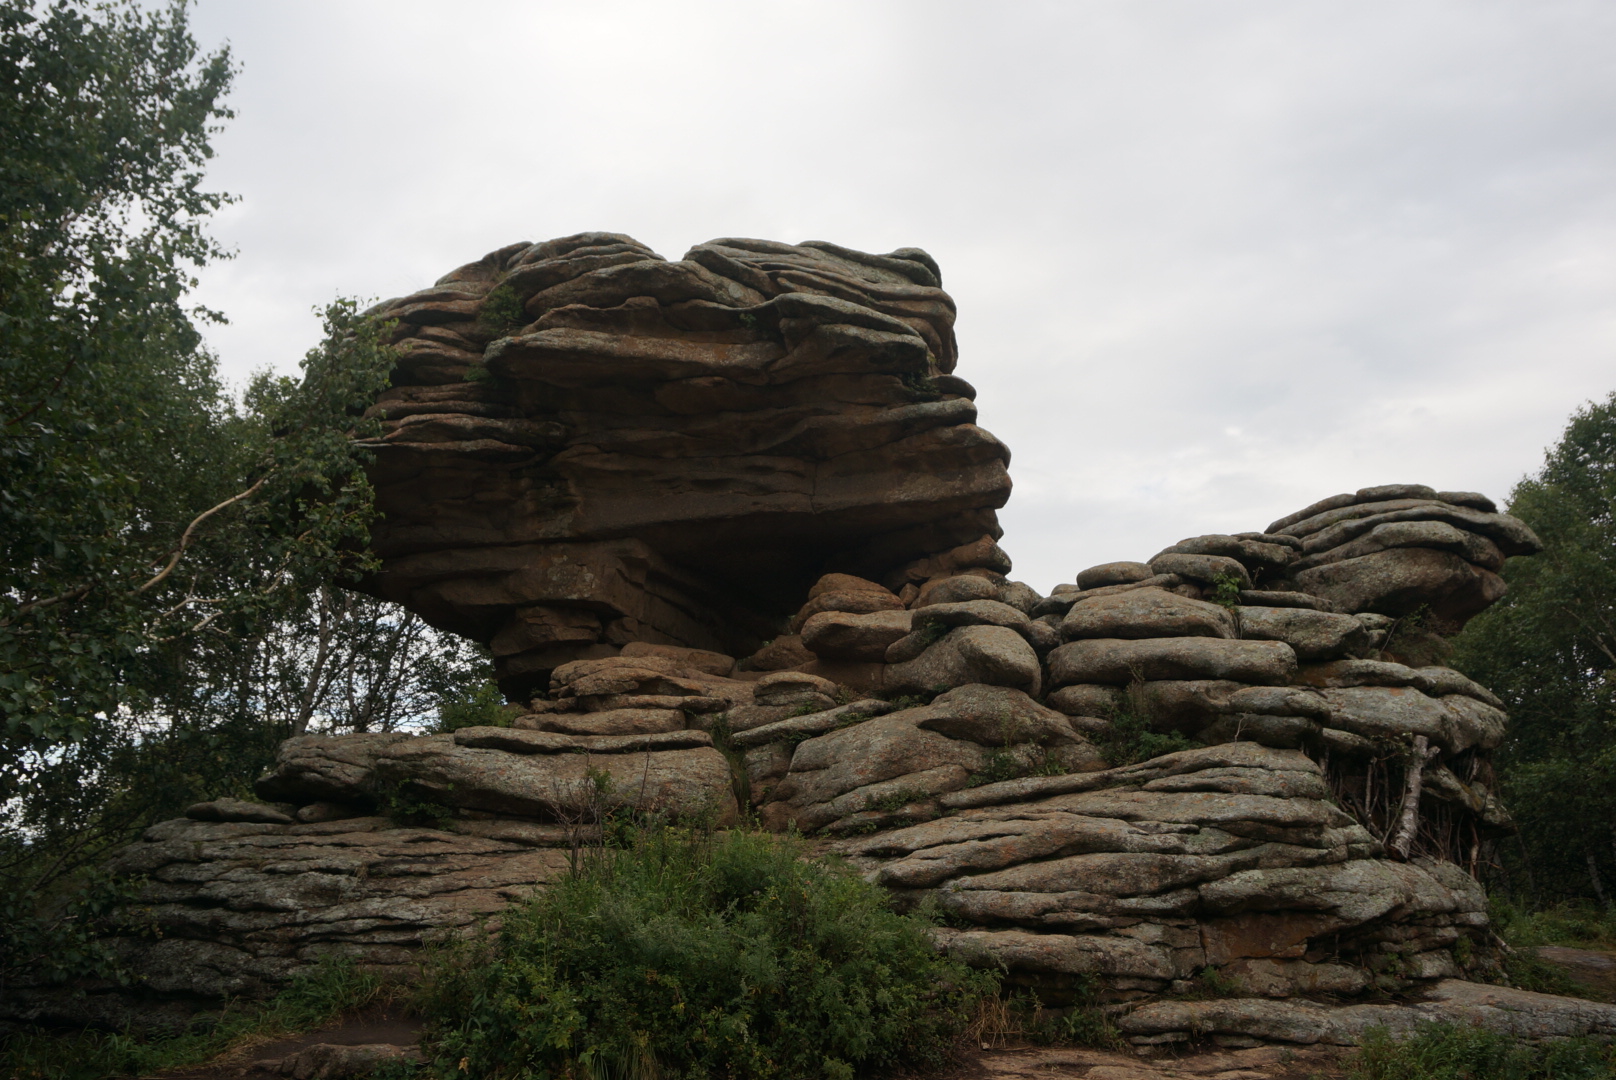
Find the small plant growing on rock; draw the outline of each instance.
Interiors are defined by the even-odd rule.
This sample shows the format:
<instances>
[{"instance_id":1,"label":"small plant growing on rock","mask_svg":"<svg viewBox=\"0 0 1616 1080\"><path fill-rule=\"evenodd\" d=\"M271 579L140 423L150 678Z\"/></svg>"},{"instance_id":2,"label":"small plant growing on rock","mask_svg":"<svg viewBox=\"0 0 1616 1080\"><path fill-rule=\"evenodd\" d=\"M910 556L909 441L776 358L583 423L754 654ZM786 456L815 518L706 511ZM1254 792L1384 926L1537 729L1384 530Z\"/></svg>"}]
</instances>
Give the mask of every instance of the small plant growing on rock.
<instances>
[{"instance_id":1,"label":"small plant growing on rock","mask_svg":"<svg viewBox=\"0 0 1616 1080\"><path fill-rule=\"evenodd\" d=\"M1203 745L1176 732L1162 734L1151 730L1143 682L1136 679L1128 688L1123 704L1112 712L1109 731L1097 741L1099 748L1112 767L1120 767L1178 751L1195 748Z\"/></svg>"},{"instance_id":2,"label":"small plant growing on rock","mask_svg":"<svg viewBox=\"0 0 1616 1080\"><path fill-rule=\"evenodd\" d=\"M477 323L485 332L497 336L505 336L528 321L522 300L510 286L501 284L488 293L478 312Z\"/></svg>"},{"instance_id":3,"label":"small plant growing on rock","mask_svg":"<svg viewBox=\"0 0 1616 1080\"><path fill-rule=\"evenodd\" d=\"M1229 573L1220 573L1214 576L1212 594L1210 598L1211 602L1233 610L1238 609L1240 605L1240 599L1241 583L1238 577Z\"/></svg>"}]
</instances>

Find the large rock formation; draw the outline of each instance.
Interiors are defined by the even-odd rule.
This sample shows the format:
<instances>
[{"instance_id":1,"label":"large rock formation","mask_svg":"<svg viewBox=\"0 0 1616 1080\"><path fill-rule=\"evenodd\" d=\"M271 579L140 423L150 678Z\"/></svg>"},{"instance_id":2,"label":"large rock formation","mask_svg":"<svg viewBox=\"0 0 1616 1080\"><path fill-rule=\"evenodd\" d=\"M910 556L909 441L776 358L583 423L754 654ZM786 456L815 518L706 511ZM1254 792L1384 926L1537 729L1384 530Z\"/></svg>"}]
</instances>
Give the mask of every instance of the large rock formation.
<instances>
[{"instance_id":1,"label":"large rock formation","mask_svg":"<svg viewBox=\"0 0 1616 1080\"><path fill-rule=\"evenodd\" d=\"M1122 1029L1143 1045L1214 1031L1222 1038L1351 1041L1372 1019L1447 1015L1481 993L1456 980L1497 971L1483 893L1473 875L1486 843L1512 829L1487 763L1508 721L1491 693L1443 664L1447 636L1502 594L1502 560L1538 549L1536 537L1482 496L1400 484L1332 497L1257 532L1188 538L1147 560L1090 567L1047 597L1008 578L991 513L1006 491L1003 447L972 425L948 330L952 311L925 256L723 241L668 265L623 238L592 236L498 252L427 293L391 306L410 346L382 411L393 423L376 464L389 520L377 536L385 568L374 585L443 625L492 640L508 685L533 697L514 724L429 735L304 736L285 743L254 804L220 799L153 829L114 865L147 876L144 932L121 943L154 992L197 997L263 992L332 950L388 967L556 876L617 810L808 833L910 905L941 911L938 946L1058 1002L1095 988L1131 1008ZM1342 1000L1424 990L1436 996L1413 1012L1366 1004L1335 1019L1281 999ZM1244 996L1233 1004L1186 1001L1209 968ZM483 313L520 302L534 323L502 338ZM1570 1009L1567 1030L1616 1031L1616 1011ZM1512 998L1494 1012L1560 1008Z\"/></svg>"},{"instance_id":2,"label":"large rock formation","mask_svg":"<svg viewBox=\"0 0 1616 1080\"><path fill-rule=\"evenodd\" d=\"M917 561L1000 533L993 513L1008 497L1007 448L975 424L974 390L955 376L954 307L932 258L913 248L878 257L822 243L795 245L735 239L703 243L672 263L625 235L587 233L537 244L511 244L447 275L431 288L378 306L377 314L397 321L394 383L371 411L386 422L372 472L384 518L372 535L382 566L369 588L420 612L433 624L491 645L506 692L525 697L566 661L611 655L632 640L745 653L774 636L814 579L838 569L885 581Z\"/></svg>"}]
</instances>

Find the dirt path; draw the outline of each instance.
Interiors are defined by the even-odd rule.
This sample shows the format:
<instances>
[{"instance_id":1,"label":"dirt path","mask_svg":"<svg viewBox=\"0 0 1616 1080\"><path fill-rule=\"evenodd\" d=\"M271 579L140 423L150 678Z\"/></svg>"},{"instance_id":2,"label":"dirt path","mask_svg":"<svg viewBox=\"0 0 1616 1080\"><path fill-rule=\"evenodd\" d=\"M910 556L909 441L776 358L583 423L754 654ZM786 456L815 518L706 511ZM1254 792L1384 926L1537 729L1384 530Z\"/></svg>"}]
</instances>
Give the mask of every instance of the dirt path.
<instances>
[{"instance_id":1,"label":"dirt path","mask_svg":"<svg viewBox=\"0 0 1616 1080\"><path fill-rule=\"evenodd\" d=\"M1334 1080L1344 1075L1346 1052L1336 1048L1295 1048L1265 1047L1235 1050L1209 1049L1177 1056L1168 1053L1146 1058L1129 1052L1034 1047L975 1051L933 1080L1316 1080ZM190 1069L165 1073L155 1080L320 1080L345 1073L338 1059L354 1057L355 1050L330 1051L323 1047L368 1048L359 1054L374 1053L377 1046L412 1047L418 1035L418 1022L395 1012L378 1012L317 1032L245 1049L225 1060Z\"/></svg>"}]
</instances>

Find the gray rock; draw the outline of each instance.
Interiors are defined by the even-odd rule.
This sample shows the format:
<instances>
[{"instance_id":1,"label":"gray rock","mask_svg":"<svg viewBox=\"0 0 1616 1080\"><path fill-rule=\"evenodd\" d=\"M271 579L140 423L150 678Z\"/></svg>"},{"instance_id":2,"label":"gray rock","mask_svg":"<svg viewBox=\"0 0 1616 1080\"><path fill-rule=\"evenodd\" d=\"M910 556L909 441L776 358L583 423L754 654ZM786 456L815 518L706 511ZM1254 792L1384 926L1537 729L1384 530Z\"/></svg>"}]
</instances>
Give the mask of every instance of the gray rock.
<instances>
[{"instance_id":1,"label":"gray rock","mask_svg":"<svg viewBox=\"0 0 1616 1080\"><path fill-rule=\"evenodd\" d=\"M1228 609L1215 604L1183 597L1155 588L1144 588L1122 593L1085 599L1072 605L1061 624L1061 635L1069 641L1091 638L1129 639L1195 637L1233 638L1237 636L1235 620Z\"/></svg>"},{"instance_id":2,"label":"gray rock","mask_svg":"<svg viewBox=\"0 0 1616 1080\"><path fill-rule=\"evenodd\" d=\"M933 930L933 938L945 953L974 967L1057 975L1101 975L1164 983L1181 975L1169 955L1143 942L1124 937L1038 933L1019 930L962 930L940 927Z\"/></svg>"},{"instance_id":3,"label":"gray rock","mask_svg":"<svg viewBox=\"0 0 1616 1080\"><path fill-rule=\"evenodd\" d=\"M1240 590L1238 597L1241 605L1259 607L1303 608L1340 614L1344 614L1333 602L1307 593L1281 590Z\"/></svg>"},{"instance_id":4,"label":"gray rock","mask_svg":"<svg viewBox=\"0 0 1616 1080\"><path fill-rule=\"evenodd\" d=\"M1119 1019L1119 1027L1128 1035L1152 1035L1171 1031L1244 1035L1268 1041L1349 1046L1360 1045L1370 1028L1383 1027L1395 1036L1406 1036L1420 1026L1438 1021L1480 1026L1528 1041L1590 1036L1605 1039L1616 1033L1616 1005L1450 979L1435 984L1420 1000L1408 1005L1376 1004L1330 1006L1308 1001L1277 1001L1249 998L1202 1001L1159 1001L1138 1008Z\"/></svg>"},{"instance_id":5,"label":"gray rock","mask_svg":"<svg viewBox=\"0 0 1616 1080\"><path fill-rule=\"evenodd\" d=\"M913 613L906 610L891 610L860 614L827 611L815 614L803 624L801 637L805 646L821 659L883 662L888 646L910 633Z\"/></svg>"},{"instance_id":6,"label":"gray rock","mask_svg":"<svg viewBox=\"0 0 1616 1080\"><path fill-rule=\"evenodd\" d=\"M358 1080L372 1075L376 1070L390 1066L420 1064L425 1059L416 1047L382 1043L374 1044L347 1044L317 1043L305 1047L281 1060L278 1069L280 1074L296 1080Z\"/></svg>"},{"instance_id":7,"label":"gray rock","mask_svg":"<svg viewBox=\"0 0 1616 1080\"><path fill-rule=\"evenodd\" d=\"M1436 685L1416 669L1398 663L1360 658L1352 658L1323 663L1305 665L1299 671L1299 680L1307 685L1321 687L1387 686L1392 687L1412 686L1424 692L1432 692Z\"/></svg>"},{"instance_id":8,"label":"gray rock","mask_svg":"<svg viewBox=\"0 0 1616 1080\"><path fill-rule=\"evenodd\" d=\"M731 734L733 744L740 747L753 747L784 740L795 742L891 712L896 708L891 703L876 699L865 699L824 711L791 717Z\"/></svg>"},{"instance_id":9,"label":"gray rock","mask_svg":"<svg viewBox=\"0 0 1616 1080\"><path fill-rule=\"evenodd\" d=\"M1467 694L1451 694L1438 699L1454 719L1454 732L1451 745L1455 753L1472 748L1492 750L1500 746L1507 732L1508 718L1503 711Z\"/></svg>"},{"instance_id":10,"label":"gray rock","mask_svg":"<svg viewBox=\"0 0 1616 1080\"><path fill-rule=\"evenodd\" d=\"M264 799L302 804L320 801L369 804L372 798L369 781L378 755L401 741L413 740L416 736L400 733L369 733L343 736L304 735L285 740L278 748L275 763L270 772L254 783L255 792Z\"/></svg>"},{"instance_id":11,"label":"gray rock","mask_svg":"<svg viewBox=\"0 0 1616 1080\"><path fill-rule=\"evenodd\" d=\"M1153 576L1156 572L1144 563L1121 561L1102 564L1088 568L1078 573L1076 583L1079 590L1088 590L1110 586L1131 584L1143 581Z\"/></svg>"},{"instance_id":12,"label":"gray rock","mask_svg":"<svg viewBox=\"0 0 1616 1080\"><path fill-rule=\"evenodd\" d=\"M296 974L312 972L320 956L334 951L374 970L407 978L418 971L421 945L428 939L470 928L531 888L563 877L568 867L567 851L437 829L400 827L375 816L326 823L283 825L201 822L182 819L160 823L111 859L111 872L141 878L136 901L156 934L111 940L121 958L152 992L213 997L267 997Z\"/></svg>"},{"instance_id":13,"label":"gray rock","mask_svg":"<svg viewBox=\"0 0 1616 1080\"><path fill-rule=\"evenodd\" d=\"M1495 502L1485 495L1477 492L1444 491L1436 493L1435 497L1438 501L1479 510L1485 513L1496 513L1498 508Z\"/></svg>"},{"instance_id":14,"label":"gray rock","mask_svg":"<svg viewBox=\"0 0 1616 1080\"><path fill-rule=\"evenodd\" d=\"M221 798L194 804L187 808L186 816L192 820L222 822L245 822L279 824L290 824L295 820L292 816L272 806L233 798Z\"/></svg>"},{"instance_id":15,"label":"gray rock","mask_svg":"<svg viewBox=\"0 0 1616 1080\"><path fill-rule=\"evenodd\" d=\"M521 717L514 727L566 735L593 736L614 736L641 735L679 731L686 727L686 715L679 709L618 709L592 713L552 712Z\"/></svg>"},{"instance_id":16,"label":"gray rock","mask_svg":"<svg viewBox=\"0 0 1616 1080\"><path fill-rule=\"evenodd\" d=\"M1087 740L1073 728L1065 715L1038 704L1021 691L1002 686L966 685L938 696L930 705L907 712L918 727L990 747L1028 743L1044 746L1067 744L1087 745ZM1090 748L1089 769L1104 768L1103 758Z\"/></svg>"},{"instance_id":17,"label":"gray rock","mask_svg":"<svg viewBox=\"0 0 1616 1080\"><path fill-rule=\"evenodd\" d=\"M446 737L426 737L398 743L377 759L372 784L377 791L400 790L417 799L442 805L518 817L549 819L576 817L596 805L665 812L677 818L715 813L719 821L733 820L737 812L728 765L721 753L710 746L636 753L513 753L502 750L458 746ZM607 790L602 793L595 777L604 774ZM511 733L543 737L541 733Z\"/></svg>"},{"instance_id":18,"label":"gray rock","mask_svg":"<svg viewBox=\"0 0 1616 1080\"><path fill-rule=\"evenodd\" d=\"M1193 733L1196 740L1209 744L1249 740L1273 747L1293 749L1312 745L1318 738L1321 726L1318 721L1307 717L1290 715L1270 715L1254 713L1225 713Z\"/></svg>"},{"instance_id":19,"label":"gray rock","mask_svg":"<svg viewBox=\"0 0 1616 1080\"><path fill-rule=\"evenodd\" d=\"M1032 614L1036 618L1049 615L1063 616L1074 603L1095 597L1114 595L1142 588L1157 588L1165 590L1173 590L1184 584L1184 579L1175 574L1158 574L1137 582L1082 590L1067 586L1057 586L1055 592L1036 606Z\"/></svg>"},{"instance_id":20,"label":"gray rock","mask_svg":"<svg viewBox=\"0 0 1616 1080\"><path fill-rule=\"evenodd\" d=\"M917 659L890 665L886 673L886 686L899 693L934 693L973 683L1013 687L1034 695L1040 691L1041 669L1036 652L1019 633L1006 627L977 625L958 627L930 646Z\"/></svg>"},{"instance_id":21,"label":"gray rock","mask_svg":"<svg viewBox=\"0 0 1616 1080\"><path fill-rule=\"evenodd\" d=\"M772 672L757 680L753 687L752 702L757 705L770 706L791 706L810 703L817 704L821 698L834 698L838 690L837 684L828 679L804 672L790 671Z\"/></svg>"},{"instance_id":22,"label":"gray rock","mask_svg":"<svg viewBox=\"0 0 1616 1080\"><path fill-rule=\"evenodd\" d=\"M903 605L897 596L882 587L867 583L872 587L855 590L839 590L826 592L809 600L799 611L790 624L791 632L800 634L808 619L821 612L834 611L858 614L902 609Z\"/></svg>"},{"instance_id":23,"label":"gray rock","mask_svg":"<svg viewBox=\"0 0 1616 1080\"><path fill-rule=\"evenodd\" d=\"M935 604L968 602L978 600L997 600L1001 586L983 577L972 575L961 575L946 578L934 579L922 587L911 607L917 609Z\"/></svg>"},{"instance_id":24,"label":"gray rock","mask_svg":"<svg viewBox=\"0 0 1616 1080\"><path fill-rule=\"evenodd\" d=\"M935 603L911 612L915 633L923 633L934 628L951 628L963 626L993 626L1006 627L1024 635L1031 621L1027 615L1013 607L995 600L975 600L949 603Z\"/></svg>"},{"instance_id":25,"label":"gray rock","mask_svg":"<svg viewBox=\"0 0 1616 1080\"><path fill-rule=\"evenodd\" d=\"M1309 555L1335 548L1390 523L1442 522L1486 537L1496 545L1503 555L1530 555L1542 549L1541 540L1522 521L1505 514L1488 514L1434 502L1395 500L1358 506L1326 516L1332 519L1328 525L1308 535L1300 532L1301 524L1288 531L1303 537L1303 551ZM1446 537L1451 535L1443 532L1432 535ZM1458 540L1462 549L1466 542Z\"/></svg>"},{"instance_id":26,"label":"gray rock","mask_svg":"<svg viewBox=\"0 0 1616 1080\"><path fill-rule=\"evenodd\" d=\"M299 808L295 816L298 822L310 824L344 820L356 817L365 816L368 811L350 804L327 802L314 802Z\"/></svg>"},{"instance_id":27,"label":"gray rock","mask_svg":"<svg viewBox=\"0 0 1616 1080\"><path fill-rule=\"evenodd\" d=\"M1462 695L1474 698L1498 710L1504 710L1504 703L1491 691L1451 668L1432 666L1415 669L1416 676L1424 681L1418 684L1433 696Z\"/></svg>"},{"instance_id":28,"label":"gray rock","mask_svg":"<svg viewBox=\"0 0 1616 1080\"><path fill-rule=\"evenodd\" d=\"M1063 642L1058 627L1051 624L1048 620L1032 620L1019 631L1041 658Z\"/></svg>"},{"instance_id":29,"label":"gray rock","mask_svg":"<svg viewBox=\"0 0 1616 1080\"><path fill-rule=\"evenodd\" d=\"M882 782L929 773L933 788L963 787L971 773L981 769L986 755L981 747L917 728L908 710L873 719L804 741L795 750L788 775L775 790L774 797L804 829L819 828L844 815L864 810L866 790ZM837 799L856 792L861 794L841 805L832 805Z\"/></svg>"},{"instance_id":30,"label":"gray rock","mask_svg":"<svg viewBox=\"0 0 1616 1080\"><path fill-rule=\"evenodd\" d=\"M1423 735L1449 752L1454 752L1460 739L1455 715L1444 704L1411 687L1360 686L1345 688L1327 688L1321 692L1330 704L1333 713L1329 726L1373 740L1407 741L1410 736Z\"/></svg>"},{"instance_id":31,"label":"gray rock","mask_svg":"<svg viewBox=\"0 0 1616 1080\"><path fill-rule=\"evenodd\" d=\"M1164 550L1160 555L1183 554L1222 556L1237 560L1249 569L1280 571L1297 559L1297 551L1286 543L1275 543L1223 534L1210 534L1185 540Z\"/></svg>"},{"instance_id":32,"label":"gray rock","mask_svg":"<svg viewBox=\"0 0 1616 1080\"><path fill-rule=\"evenodd\" d=\"M1240 636L1247 639L1282 641L1291 646L1300 660L1332 659L1365 649L1369 643L1369 635L1361 623L1353 617L1294 607L1242 607L1238 609Z\"/></svg>"},{"instance_id":33,"label":"gray rock","mask_svg":"<svg viewBox=\"0 0 1616 1080\"><path fill-rule=\"evenodd\" d=\"M1122 685L1135 680L1186 679L1226 679L1257 684L1277 685L1289 682L1297 669L1294 651L1283 642L1247 641L1200 637L1139 639L1135 640L1091 639L1071 642L1052 651L1049 656L1049 678L1055 686L1079 683L1106 683Z\"/></svg>"},{"instance_id":34,"label":"gray rock","mask_svg":"<svg viewBox=\"0 0 1616 1080\"><path fill-rule=\"evenodd\" d=\"M1320 546L1294 564L1293 572L1389 549L1419 547L1448 551L1489 570L1498 571L1506 558L1496 543L1484 536L1441 521L1393 521L1383 523L1353 540L1327 548ZM1317 539L1320 545L1328 543L1334 530L1328 530Z\"/></svg>"},{"instance_id":35,"label":"gray rock","mask_svg":"<svg viewBox=\"0 0 1616 1080\"><path fill-rule=\"evenodd\" d=\"M1042 595L1025 583L1014 581L1006 583L1000 590L996 599L1017 609L1030 616L1037 605L1044 599Z\"/></svg>"},{"instance_id":36,"label":"gray rock","mask_svg":"<svg viewBox=\"0 0 1616 1080\"><path fill-rule=\"evenodd\" d=\"M624 735L574 735L496 727L473 726L459 729L453 733L453 744L461 747L498 750L516 754L618 754L665 750L679 750L713 746L711 735L701 730L679 730L670 732Z\"/></svg>"},{"instance_id":37,"label":"gray rock","mask_svg":"<svg viewBox=\"0 0 1616 1080\"><path fill-rule=\"evenodd\" d=\"M1100 684L1076 684L1063 687L1050 693L1046 699L1048 705L1069 717L1078 716L1108 718L1114 715L1125 703L1124 691L1116 686Z\"/></svg>"},{"instance_id":38,"label":"gray rock","mask_svg":"<svg viewBox=\"0 0 1616 1080\"><path fill-rule=\"evenodd\" d=\"M1249 571L1238 560L1224 556L1214 555L1178 554L1158 554L1149 565L1156 574L1173 574L1199 583L1212 584L1221 577L1228 576L1236 580L1240 589L1251 589L1253 585Z\"/></svg>"}]
</instances>

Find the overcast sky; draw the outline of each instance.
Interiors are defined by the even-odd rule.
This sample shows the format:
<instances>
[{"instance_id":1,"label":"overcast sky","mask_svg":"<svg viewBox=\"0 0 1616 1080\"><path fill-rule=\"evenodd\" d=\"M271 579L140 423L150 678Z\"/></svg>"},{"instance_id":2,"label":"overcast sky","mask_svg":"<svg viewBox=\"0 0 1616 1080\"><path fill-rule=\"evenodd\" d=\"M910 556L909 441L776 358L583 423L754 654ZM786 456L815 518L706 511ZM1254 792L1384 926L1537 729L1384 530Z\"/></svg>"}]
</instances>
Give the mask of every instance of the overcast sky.
<instances>
[{"instance_id":1,"label":"overcast sky","mask_svg":"<svg viewBox=\"0 0 1616 1080\"><path fill-rule=\"evenodd\" d=\"M822 239L877 252L914 244L932 252L959 307L960 373L979 388L980 423L1012 446L1015 493L1001 516L1017 576L1045 592L1094 562L1144 558L1187 535L1255 529L1322 496L1373 484L1413 481L1506 497L1581 403L1616 391L1616 5L1604 0L1124 0L1048 3L854 2L201 0L192 24L204 48L227 41L242 66L212 181L242 198L216 224L238 258L206 273L200 298L232 318L210 338L233 378L266 365L290 372L318 336L311 308L342 294L381 298L407 293L498 246L594 229L628 232L672 259L707 238Z\"/></svg>"}]
</instances>

